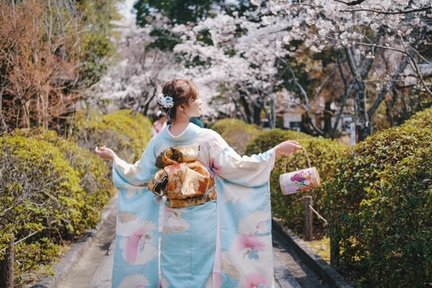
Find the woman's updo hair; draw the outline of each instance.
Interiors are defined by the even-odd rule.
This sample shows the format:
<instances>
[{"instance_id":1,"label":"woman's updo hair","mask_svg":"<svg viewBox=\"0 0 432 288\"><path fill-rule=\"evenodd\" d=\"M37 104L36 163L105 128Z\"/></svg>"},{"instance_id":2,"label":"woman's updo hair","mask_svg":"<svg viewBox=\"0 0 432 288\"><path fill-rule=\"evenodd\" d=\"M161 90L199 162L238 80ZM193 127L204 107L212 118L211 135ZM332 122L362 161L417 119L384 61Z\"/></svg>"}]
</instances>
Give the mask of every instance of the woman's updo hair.
<instances>
[{"instance_id":1,"label":"woman's updo hair","mask_svg":"<svg viewBox=\"0 0 432 288\"><path fill-rule=\"evenodd\" d=\"M170 119L175 119L176 115L177 107L183 104L187 103L191 100L196 100L198 97L198 88L194 82L189 80L179 79L174 80L164 83L162 90L162 95L158 96L157 102L163 111L167 114Z\"/></svg>"}]
</instances>

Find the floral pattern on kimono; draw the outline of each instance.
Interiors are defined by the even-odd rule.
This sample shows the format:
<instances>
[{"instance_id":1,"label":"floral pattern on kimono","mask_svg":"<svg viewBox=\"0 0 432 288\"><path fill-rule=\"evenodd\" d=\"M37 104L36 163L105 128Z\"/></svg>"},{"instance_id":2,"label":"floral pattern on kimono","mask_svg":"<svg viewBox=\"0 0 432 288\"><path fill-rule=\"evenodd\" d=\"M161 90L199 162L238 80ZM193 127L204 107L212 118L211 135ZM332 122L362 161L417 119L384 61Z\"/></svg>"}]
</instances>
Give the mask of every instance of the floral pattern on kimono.
<instances>
[{"instance_id":1,"label":"floral pattern on kimono","mask_svg":"<svg viewBox=\"0 0 432 288\"><path fill-rule=\"evenodd\" d=\"M134 164L129 164L116 157L113 167L113 181L120 190L118 208L116 243L112 287L119 287L184 287L272 287L273 279L269 177L274 164L275 153L273 149L261 154L241 157L214 131L190 124L181 135L173 136L167 128L152 138L139 161ZM200 205L183 208L169 208L164 197L158 197L149 191L147 185L160 169L156 165L156 157L168 148L198 144L200 148L198 159L214 177L218 200L212 200Z\"/></svg>"}]
</instances>

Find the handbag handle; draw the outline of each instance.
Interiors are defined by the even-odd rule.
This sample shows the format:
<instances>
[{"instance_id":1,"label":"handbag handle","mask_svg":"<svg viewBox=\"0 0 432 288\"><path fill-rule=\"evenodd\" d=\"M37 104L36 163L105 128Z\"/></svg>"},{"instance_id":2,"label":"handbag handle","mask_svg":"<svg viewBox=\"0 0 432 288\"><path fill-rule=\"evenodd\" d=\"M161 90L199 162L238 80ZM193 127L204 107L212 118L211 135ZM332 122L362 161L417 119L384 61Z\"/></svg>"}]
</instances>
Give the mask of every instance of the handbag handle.
<instances>
[{"instance_id":1,"label":"handbag handle","mask_svg":"<svg viewBox=\"0 0 432 288\"><path fill-rule=\"evenodd\" d=\"M307 159L308 165L310 169L312 167L308 152L307 151L303 146L301 146L301 150L304 152ZM285 165L284 173L288 172L287 171L287 165Z\"/></svg>"},{"instance_id":2,"label":"handbag handle","mask_svg":"<svg viewBox=\"0 0 432 288\"><path fill-rule=\"evenodd\" d=\"M304 147L302 145L301 147L303 152L304 152L307 159L308 165L310 169L312 167L310 159L308 153Z\"/></svg>"}]
</instances>

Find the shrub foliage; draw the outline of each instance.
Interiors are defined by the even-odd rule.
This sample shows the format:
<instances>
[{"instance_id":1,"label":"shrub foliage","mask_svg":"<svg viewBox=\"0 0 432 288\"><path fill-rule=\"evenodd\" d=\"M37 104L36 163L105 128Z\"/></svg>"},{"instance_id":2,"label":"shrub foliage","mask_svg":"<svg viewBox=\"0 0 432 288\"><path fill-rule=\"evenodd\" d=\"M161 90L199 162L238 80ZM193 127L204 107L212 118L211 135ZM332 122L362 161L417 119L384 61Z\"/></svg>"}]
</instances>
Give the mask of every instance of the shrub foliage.
<instances>
[{"instance_id":1,"label":"shrub foliage","mask_svg":"<svg viewBox=\"0 0 432 288\"><path fill-rule=\"evenodd\" d=\"M421 287L432 280L431 267L432 254L429 246L431 234L431 201L429 183L431 171L430 147L432 143L432 133L429 110L420 113L401 127L389 129L370 137L355 147L353 153L345 153L339 160L336 166L336 176L325 185L330 197L327 205L332 212L330 216L330 228L332 263L344 272L348 271L360 287Z\"/></svg>"},{"instance_id":2,"label":"shrub foliage","mask_svg":"<svg viewBox=\"0 0 432 288\"><path fill-rule=\"evenodd\" d=\"M109 166L93 152L95 144L104 144L120 152L123 157L129 160L136 160L142 153L150 137L150 123L146 117L139 115L134 115L129 111L119 111L105 116L95 115L88 119L80 118L75 135L69 140L60 137L53 131L36 129L32 130L25 129L17 130L6 136L0 138L0 230L0 263L4 260L10 243L15 241L15 281L20 287L35 281L34 277L28 276L39 269L44 272L38 273L39 277L51 271L50 266L56 261L62 250L62 245L67 241L74 241L88 229L94 228L100 219L101 211L113 194ZM72 141L77 139L84 147Z\"/></svg>"},{"instance_id":3,"label":"shrub foliage","mask_svg":"<svg viewBox=\"0 0 432 288\"><path fill-rule=\"evenodd\" d=\"M328 195L326 188L319 188L308 192L291 195L283 195L280 189L279 180L279 176L284 173L306 168L309 166L305 152L301 151L291 156L280 158L276 163L271 176L271 189L272 211L274 216L278 218L288 227L300 235L304 233L304 218L305 210L302 198L307 195L312 196L314 202L313 206L316 211L326 219L331 212L324 204L327 201ZM253 141L248 146L246 154L251 154L265 151L273 147L284 140L297 140L305 149L310 160L311 166L315 166L320 174L321 180L324 184L335 176L335 162L338 156L349 148L329 139L312 137L302 133L291 131L286 131L275 129L261 134ZM314 218L315 237L319 238L326 233L326 223L321 220L317 217Z\"/></svg>"},{"instance_id":4,"label":"shrub foliage","mask_svg":"<svg viewBox=\"0 0 432 288\"><path fill-rule=\"evenodd\" d=\"M252 124L248 124L241 120L237 119L224 119L216 122L210 128L219 133L227 142L233 149L241 155L245 154L247 145L261 132L260 127Z\"/></svg>"},{"instance_id":5,"label":"shrub foliage","mask_svg":"<svg viewBox=\"0 0 432 288\"><path fill-rule=\"evenodd\" d=\"M82 233L85 228L86 221L83 216L85 193L79 183L79 176L64 158L61 152L53 145L47 142L19 136L8 136L0 138L0 169L1 173L0 182L0 228L2 232L0 236L0 261L5 255L6 248L11 240L18 242L16 256L16 275L19 277L29 269L37 268L41 264L49 264L51 258L57 254L58 250L57 244L66 239L71 239L74 235Z\"/></svg>"},{"instance_id":6,"label":"shrub foliage","mask_svg":"<svg viewBox=\"0 0 432 288\"><path fill-rule=\"evenodd\" d=\"M95 147L105 145L115 151L122 158L130 162L138 160L141 156L147 144L151 137L151 123L148 118L140 114L134 114L129 110L120 110L109 114L103 115L92 113L86 115L82 114L77 116L76 127L73 133L73 139L81 146L93 151Z\"/></svg>"},{"instance_id":7,"label":"shrub foliage","mask_svg":"<svg viewBox=\"0 0 432 288\"><path fill-rule=\"evenodd\" d=\"M80 185L86 193L84 198L85 208L83 211L84 218L86 219L86 227L95 227L100 219L100 210L106 205L113 194L113 186L110 180L111 176L111 171L104 161L94 153L77 145L75 142L59 137L55 131L44 130L40 129L21 129L13 131L12 135L17 136L30 137L39 141L45 141L55 146L62 153L64 158L75 171L80 180Z\"/></svg>"},{"instance_id":8,"label":"shrub foliage","mask_svg":"<svg viewBox=\"0 0 432 288\"><path fill-rule=\"evenodd\" d=\"M265 151L284 140L293 139L298 140L308 151L312 166L316 166L321 174L323 188L306 193L313 196L315 209L329 221L328 229L316 218L315 225L316 231L330 234L331 242L332 264L353 281L357 287L423 287L432 282L432 194L432 108L415 115L401 127L388 129L374 135L352 148L346 147L329 140L311 137L301 133L279 130L265 131L251 141L246 150L246 155ZM281 173L307 167L307 159L302 151L287 158L281 158L276 164L271 177L272 201L273 214L299 234L302 233L304 209L301 199L305 194L285 196L280 193L278 180Z\"/></svg>"}]
</instances>

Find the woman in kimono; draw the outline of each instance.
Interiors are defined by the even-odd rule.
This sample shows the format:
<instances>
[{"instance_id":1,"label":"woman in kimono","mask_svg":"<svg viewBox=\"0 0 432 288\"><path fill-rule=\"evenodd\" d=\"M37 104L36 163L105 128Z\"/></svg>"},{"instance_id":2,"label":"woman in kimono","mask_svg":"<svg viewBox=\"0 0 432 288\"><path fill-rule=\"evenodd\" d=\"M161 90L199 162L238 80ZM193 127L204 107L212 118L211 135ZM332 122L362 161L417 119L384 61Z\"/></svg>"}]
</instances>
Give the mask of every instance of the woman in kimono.
<instances>
[{"instance_id":1,"label":"woman in kimono","mask_svg":"<svg viewBox=\"0 0 432 288\"><path fill-rule=\"evenodd\" d=\"M128 164L107 147L96 148L96 153L106 160L113 160L113 181L120 190L118 208L112 287L130 288L134 287L173 287L178 288L225 287L273 287L273 277L269 178L277 156L292 154L302 147L296 141L285 141L266 152L250 156L239 156L216 132L190 123L189 118L201 116L201 101L197 87L191 80L173 80L164 84L158 103L171 120L171 124L159 134L151 139L140 160L133 164Z\"/></svg>"}]
</instances>

